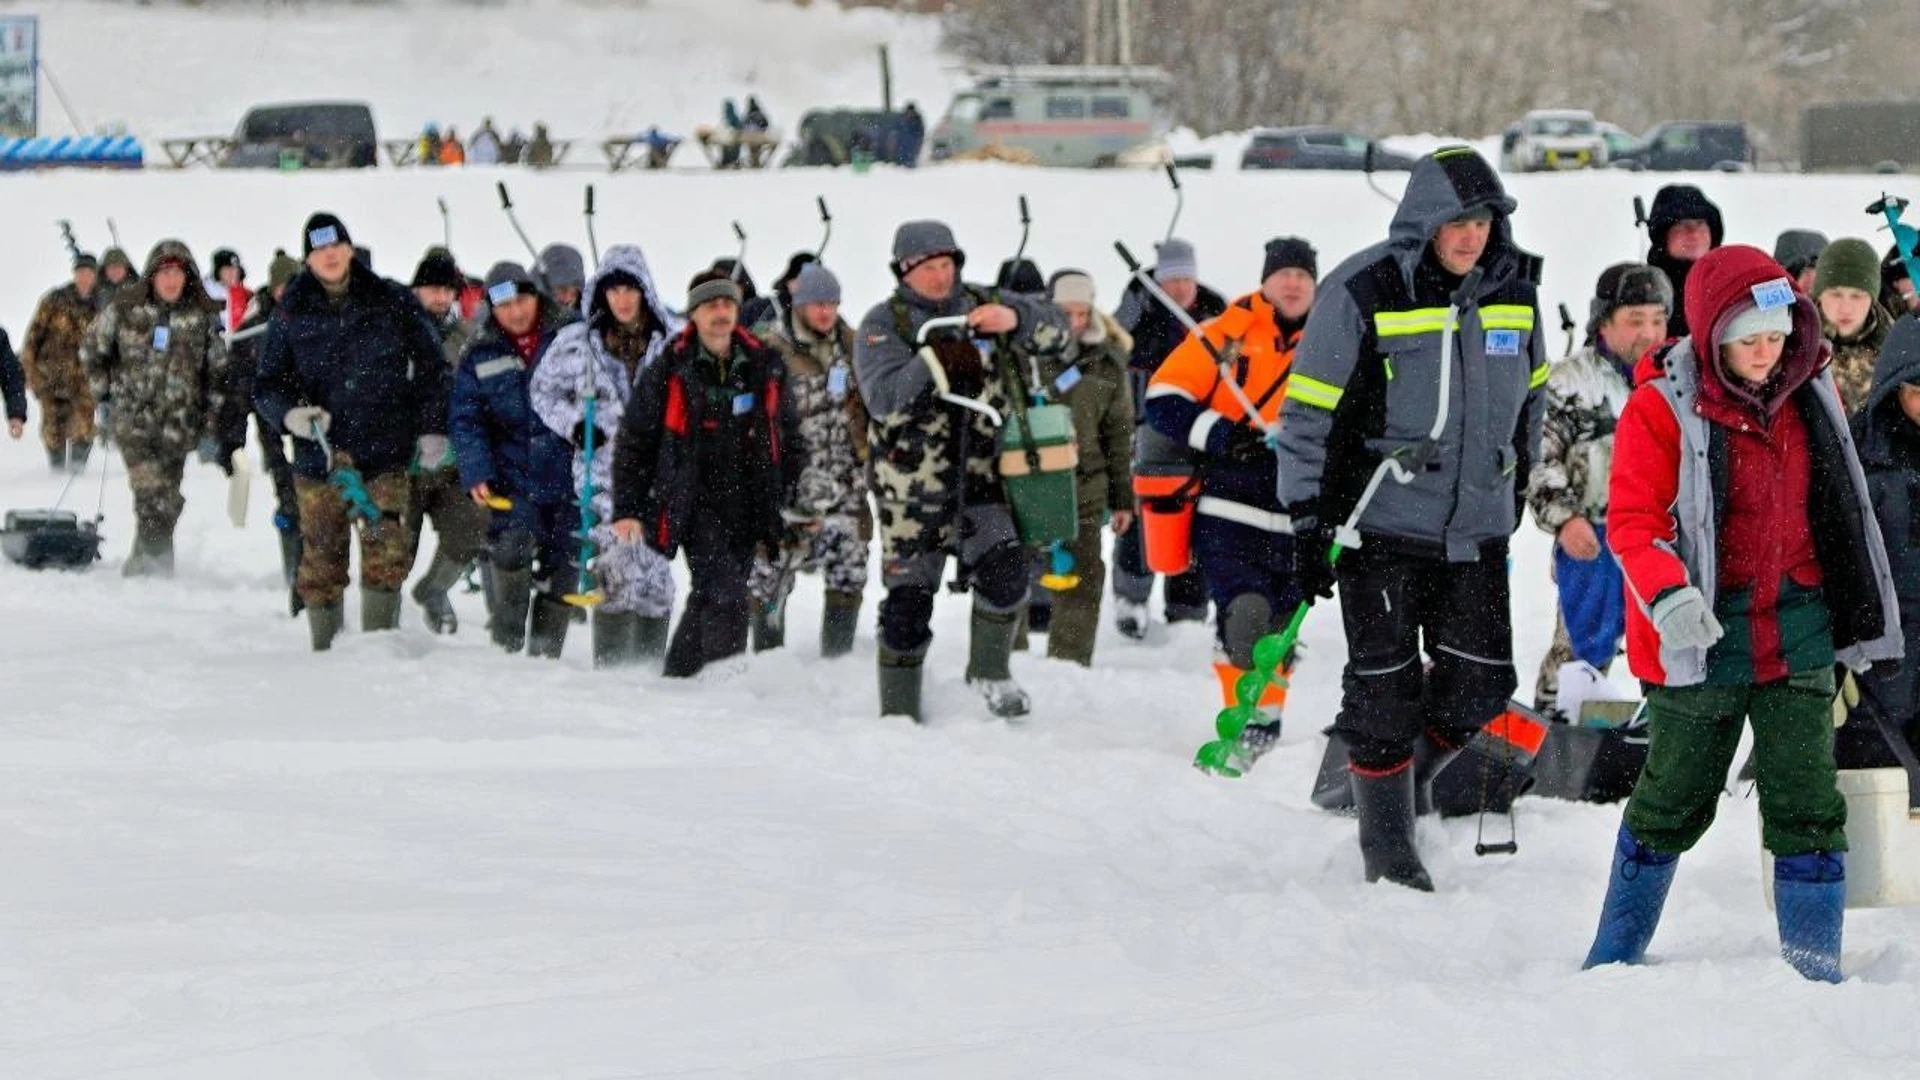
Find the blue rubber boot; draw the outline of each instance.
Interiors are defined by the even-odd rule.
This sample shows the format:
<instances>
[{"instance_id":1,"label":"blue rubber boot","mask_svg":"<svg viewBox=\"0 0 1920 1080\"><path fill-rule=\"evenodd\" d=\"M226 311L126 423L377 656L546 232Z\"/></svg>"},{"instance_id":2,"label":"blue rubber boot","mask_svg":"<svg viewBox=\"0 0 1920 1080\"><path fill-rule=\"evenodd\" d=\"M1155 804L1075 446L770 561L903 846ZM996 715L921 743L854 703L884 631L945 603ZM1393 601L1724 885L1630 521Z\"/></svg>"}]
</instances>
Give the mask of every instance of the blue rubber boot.
<instances>
[{"instance_id":1,"label":"blue rubber boot","mask_svg":"<svg viewBox=\"0 0 1920 1080\"><path fill-rule=\"evenodd\" d=\"M1582 970L1613 963L1641 964L1658 923L1680 856L1656 852L1634 837L1623 822L1619 829L1609 885L1595 938Z\"/></svg>"},{"instance_id":2,"label":"blue rubber boot","mask_svg":"<svg viewBox=\"0 0 1920 1080\"><path fill-rule=\"evenodd\" d=\"M1774 897L1783 957L1806 979L1836 984L1841 981L1841 951L1845 888L1844 852L1814 852L1775 859Z\"/></svg>"}]
</instances>

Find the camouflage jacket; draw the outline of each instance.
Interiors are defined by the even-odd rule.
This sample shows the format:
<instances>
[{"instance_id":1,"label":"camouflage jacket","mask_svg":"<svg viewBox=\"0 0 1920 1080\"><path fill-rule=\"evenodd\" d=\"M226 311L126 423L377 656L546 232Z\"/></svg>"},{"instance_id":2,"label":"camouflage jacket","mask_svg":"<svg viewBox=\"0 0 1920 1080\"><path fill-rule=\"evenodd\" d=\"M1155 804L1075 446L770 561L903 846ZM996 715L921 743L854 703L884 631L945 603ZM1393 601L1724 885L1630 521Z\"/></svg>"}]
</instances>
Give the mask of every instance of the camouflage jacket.
<instances>
[{"instance_id":1,"label":"camouflage jacket","mask_svg":"<svg viewBox=\"0 0 1920 1080\"><path fill-rule=\"evenodd\" d=\"M1866 400L1871 389L1876 362L1892 321L1877 303L1870 305L1868 319L1858 334L1843 338L1831 322L1823 322L1823 332L1833 349L1830 369L1838 387L1844 409L1849 416L1857 412Z\"/></svg>"},{"instance_id":2,"label":"camouflage jacket","mask_svg":"<svg viewBox=\"0 0 1920 1080\"><path fill-rule=\"evenodd\" d=\"M874 307L862 321L855 338L854 365L866 406L872 418L868 434L875 496L881 503L907 508L934 525L959 511L961 494L969 505L1007 502L996 471L996 429L986 416L942 400L933 378L939 362L923 355L916 339L920 326L931 318L962 315L995 299L991 292L975 285L957 286L954 295L938 301L926 300L902 284L891 299ZM1004 295L997 300L1017 312L1018 324L1003 346L991 346L985 359L989 378L982 400L1005 415L1011 392L1024 392L1021 372L1027 358L1053 354L1065 347L1068 333L1064 314L1040 296ZM964 471L965 493L957 489Z\"/></svg>"},{"instance_id":3,"label":"camouflage jacket","mask_svg":"<svg viewBox=\"0 0 1920 1080\"><path fill-rule=\"evenodd\" d=\"M206 296L186 245L170 240L156 245L140 283L122 287L90 328L80 350L96 401L111 401L111 437L127 450L157 456L186 455L204 437L218 438L228 354L220 323L220 307ZM185 263L187 280L179 300L169 305L157 300L150 283L155 264L169 257Z\"/></svg>"},{"instance_id":4,"label":"camouflage jacket","mask_svg":"<svg viewBox=\"0 0 1920 1080\"><path fill-rule=\"evenodd\" d=\"M1614 360L1598 343L1589 345L1554 366L1546 384L1547 402L1539 455L1529 474L1527 498L1538 527L1553 534L1572 517L1585 517L1596 524L1605 522L1615 427L1632 389L1626 365Z\"/></svg>"},{"instance_id":5,"label":"camouflage jacket","mask_svg":"<svg viewBox=\"0 0 1920 1080\"><path fill-rule=\"evenodd\" d=\"M63 400L73 396L70 388L84 383L84 371L79 359L80 347L97 311L94 302L100 294L98 289L89 298L82 298L75 286L70 283L46 293L36 309L23 342L20 358L27 382L34 395L44 400Z\"/></svg>"},{"instance_id":6,"label":"camouflage jacket","mask_svg":"<svg viewBox=\"0 0 1920 1080\"><path fill-rule=\"evenodd\" d=\"M786 362L788 391L798 417L800 441L805 450L805 465L794 490L791 511L802 517L819 518L831 515L853 515L860 520L864 532L871 530L867 472L869 420L852 367L854 330L841 320L830 336L820 337L802 324L768 338Z\"/></svg>"},{"instance_id":7,"label":"camouflage jacket","mask_svg":"<svg viewBox=\"0 0 1920 1080\"><path fill-rule=\"evenodd\" d=\"M1041 359L1040 370L1050 399L1071 407L1079 460L1076 484L1080 515L1085 519L1107 511L1132 510L1131 449L1135 415L1128 369L1134 341L1114 318L1095 308L1088 330L1061 353Z\"/></svg>"}]
</instances>

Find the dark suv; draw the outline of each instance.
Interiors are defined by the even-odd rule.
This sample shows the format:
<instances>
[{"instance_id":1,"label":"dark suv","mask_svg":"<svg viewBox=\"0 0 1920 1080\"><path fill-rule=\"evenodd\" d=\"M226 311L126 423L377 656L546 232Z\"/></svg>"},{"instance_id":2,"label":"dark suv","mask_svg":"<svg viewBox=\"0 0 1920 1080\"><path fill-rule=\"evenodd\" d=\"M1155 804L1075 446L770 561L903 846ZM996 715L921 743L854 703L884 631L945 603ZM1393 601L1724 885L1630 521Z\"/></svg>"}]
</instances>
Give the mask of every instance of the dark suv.
<instances>
[{"instance_id":1,"label":"dark suv","mask_svg":"<svg viewBox=\"0 0 1920 1080\"><path fill-rule=\"evenodd\" d=\"M1650 130L1633 150L1613 162L1616 166L1657 171L1739 171L1752 168L1755 162L1754 148L1746 125L1736 122L1686 122L1663 123Z\"/></svg>"},{"instance_id":2,"label":"dark suv","mask_svg":"<svg viewBox=\"0 0 1920 1080\"><path fill-rule=\"evenodd\" d=\"M233 147L221 163L227 168L273 168L283 164L282 154L296 155L299 166L321 168L365 168L377 165L378 144L371 110L365 103L313 102L258 106L249 110L236 131Z\"/></svg>"},{"instance_id":3,"label":"dark suv","mask_svg":"<svg viewBox=\"0 0 1920 1080\"><path fill-rule=\"evenodd\" d=\"M1241 169L1363 169L1369 140L1364 136L1327 126L1299 126L1293 127L1256 129L1241 159ZM1411 158L1376 147L1372 167L1383 170L1410 170L1414 163Z\"/></svg>"}]
</instances>

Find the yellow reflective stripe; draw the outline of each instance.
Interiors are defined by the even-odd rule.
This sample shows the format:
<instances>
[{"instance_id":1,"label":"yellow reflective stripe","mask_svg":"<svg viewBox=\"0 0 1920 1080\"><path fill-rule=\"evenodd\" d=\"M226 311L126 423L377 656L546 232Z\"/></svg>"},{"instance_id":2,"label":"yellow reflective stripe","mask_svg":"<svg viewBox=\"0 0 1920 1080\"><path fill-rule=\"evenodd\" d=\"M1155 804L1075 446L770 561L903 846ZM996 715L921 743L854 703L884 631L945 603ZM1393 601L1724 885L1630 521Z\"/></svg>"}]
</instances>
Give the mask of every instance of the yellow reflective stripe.
<instances>
[{"instance_id":1,"label":"yellow reflective stripe","mask_svg":"<svg viewBox=\"0 0 1920 1080\"><path fill-rule=\"evenodd\" d=\"M1533 370L1530 380L1529 391L1538 389L1548 381L1551 370L1551 364L1542 364Z\"/></svg>"},{"instance_id":2,"label":"yellow reflective stripe","mask_svg":"<svg viewBox=\"0 0 1920 1080\"><path fill-rule=\"evenodd\" d=\"M1482 328L1487 329L1507 329L1529 331L1535 328L1535 317L1532 307L1524 305L1490 305L1480 309Z\"/></svg>"},{"instance_id":3,"label":"yellow reflective stripe","mask_svg":"<svg viewBox=\"0 0 1920 1080\"><path fill-rule=\"evenodd\" d=\"M1289 376L1286 389L1287 398L1328 411L1333 411L1341 401L1344 391L1340 387L1296 373Z\"/></svg>"},{"instance_id":4,"label":"yellow reflective stripe","mask_svg":"<svg viewBox=\"0 0 1920 1080\"><path fill-rule=\"evenodd\" d=\"M1414 335L1419 333L1438 332L1445 330L1448 308L1427 308L1400 312L1381 312L1374 315L1376 334L1381 337Z\"/></svg>"}]
</instances>

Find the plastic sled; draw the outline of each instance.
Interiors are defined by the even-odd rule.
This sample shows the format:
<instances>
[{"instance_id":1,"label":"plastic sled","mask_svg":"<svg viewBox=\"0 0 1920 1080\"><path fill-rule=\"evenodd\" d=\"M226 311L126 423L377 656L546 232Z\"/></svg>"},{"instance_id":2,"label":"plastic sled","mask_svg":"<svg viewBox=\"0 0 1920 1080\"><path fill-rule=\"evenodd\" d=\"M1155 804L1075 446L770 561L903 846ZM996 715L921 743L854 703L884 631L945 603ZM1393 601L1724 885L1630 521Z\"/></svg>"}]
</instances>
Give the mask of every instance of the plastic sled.
<instances>
[{"instance_id":1,"label":"plastic sled","mask_svg":"<svg viewBox=\"0 0 1920 1080\"><path fill-rule=\"evenodd\" d=\"M85 569L100 558L101 537L94 522L83 522L71 511L43 509L7 511L4 520L4 529L0 529L0 547L9 561L33 569Z\"/></svg>"}]
</instances>

